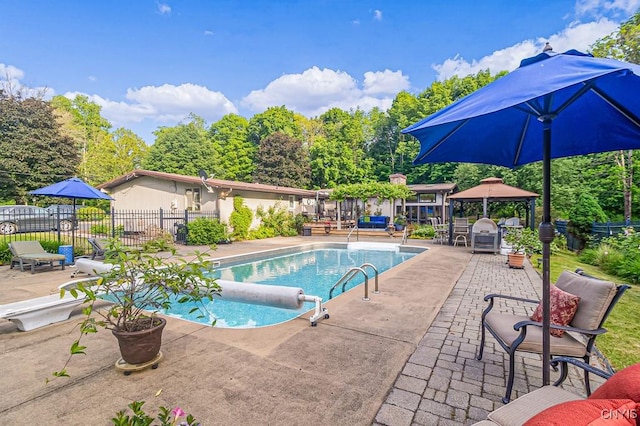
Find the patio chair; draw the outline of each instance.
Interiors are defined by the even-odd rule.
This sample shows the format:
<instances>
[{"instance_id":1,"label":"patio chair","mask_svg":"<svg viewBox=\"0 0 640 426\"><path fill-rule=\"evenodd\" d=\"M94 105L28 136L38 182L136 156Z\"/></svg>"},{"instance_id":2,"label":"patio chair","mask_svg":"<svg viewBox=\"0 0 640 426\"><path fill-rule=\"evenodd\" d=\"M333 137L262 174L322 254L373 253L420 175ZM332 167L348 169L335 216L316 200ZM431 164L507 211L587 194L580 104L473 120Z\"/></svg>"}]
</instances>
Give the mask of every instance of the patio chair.
<instances>
[{"instance_id":1,"label":"patio chair","mask_svg":"<svg viewBox=\"0 0 640 426\"><path fill-rule=\"evenodd\" d=\"M45 251L39 241L15 241L8 244L10 250L12 254L10 269L12 269L15 265L19 265L22 272L24 272L24 265L31 265L31 273L34 274L36 266L49 264L53 270L54 262L59 262L59 263L64 271L66 256L62 254L56 254Z\"/></svg>"},{"instance_id":2,"label":"patio chair","mask_svg":"<svg viewBox=\"0 0 640 426\"><path fill-rule=\"evenodd\" d=\"M94 260L97 258L101 258L104 259L106 252L106 250L98 240L94 238L88 238L87 240L88 242L91 246L93 251L92 252L91 259Z\"/></svg>"},{"instance_id":3,"label":"patio chair","mask_svg":"<svg viewBox=\"0 0 640 426\"><path fill-rule=\"evenodd\" d=\"M622 295L631 286L619 285L591 277L579 270L575 272L564 271L551 289L551 333L550 356L561 356L581 359L584 364L588 365L593 351L596 337L607 332L602 326L610 312ZM481 339L478 351L477 360L482 358L487 330L492 335L509 356L509 368L505 396L501 399L505 404L509 402L513 386L516 351L542 354L542 322L532 320L529 316L513 314L513 301L539 305L539 301L511 296L495 294L489 294L483 299L490 303L481 315ZM509 313L494 308L496 298L510 301ZM584 373L586 392L590 395L589 370L585 369Z\"/></svg>"},{"instance_id":4,"label":"patio chair","mask_svg":"<svg viewBox=\"0 0 640 426\"><path fill-rule=\"evenodd\" d=\"M457 246L459 240L463 240L466 248L467 246L467 237L469 234L469 224L467 218L454 218L453 233L454 241L454 245Z\"/></svg>"},{"instance_id":5,"label":"patio chair","mask_svg":"<svg viewBox=\"0 0 640 426\"><path fill-rule=\"evenodd\" d=\"M439 241L441 245L448 240L449 230L449 224L437 224L433 226L436 233L434 240L435 241Z\"/></svg>"}]
</instances>

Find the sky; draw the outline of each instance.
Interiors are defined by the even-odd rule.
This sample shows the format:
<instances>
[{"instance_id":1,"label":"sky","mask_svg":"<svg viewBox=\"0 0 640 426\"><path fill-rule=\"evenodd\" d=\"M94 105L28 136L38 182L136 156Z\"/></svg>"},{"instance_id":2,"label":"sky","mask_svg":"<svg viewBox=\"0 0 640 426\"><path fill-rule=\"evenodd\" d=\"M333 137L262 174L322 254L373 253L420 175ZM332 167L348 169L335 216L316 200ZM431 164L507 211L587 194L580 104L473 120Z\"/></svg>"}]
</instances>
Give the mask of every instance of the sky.
<instances>
[{"instance_id":1,"label":"sky","mask_svg":"<svg viewBox=\"0 0 640 426\"><path fill-rule=\"evenodd\" d=\"M489 69L493 73L517 68L521 59L540 53L547 41L557 53L572 49L587 51L593 42L613 32L640 8L640 0L253 0L113 0L109 1L61 0L0 0L0 87L46 93L45 97L84 95L102 107L102 114L115 128L129 128L151 145L155 141L154 130L187 122L192 112L212 124L230 112L249 118L273 106L282 106L311 118L335 107L346 110L379 108L387 110L398 93L404 90L417 95L436 81Z\"/></svg>"}]
</instances>

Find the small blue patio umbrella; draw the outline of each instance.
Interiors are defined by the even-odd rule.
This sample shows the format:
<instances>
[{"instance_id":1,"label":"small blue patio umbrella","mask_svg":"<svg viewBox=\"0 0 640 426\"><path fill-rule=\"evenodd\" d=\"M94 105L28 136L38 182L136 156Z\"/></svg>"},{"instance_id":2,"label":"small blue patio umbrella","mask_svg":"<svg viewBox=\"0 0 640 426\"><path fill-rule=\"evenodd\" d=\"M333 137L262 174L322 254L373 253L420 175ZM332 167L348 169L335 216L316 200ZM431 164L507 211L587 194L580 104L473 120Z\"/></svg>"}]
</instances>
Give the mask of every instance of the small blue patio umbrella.
<instances>
[{"instance_id":1,"label":"small blue patio umbrella","mask_svg":"<svg viewBox=\"0 0 640 426\"><path fill-rule=\"evenodd\" d=\"M96 199L113 200L113 198L88 184L79 178L73 177L57 183L35 190L29 192L31 195L36 195L65 198L69 198L73 200L74 217L75 217L76 203L76 199ZM72 226L72 251L75 246L75 226Z\"/></svg>"},{"instance_id":2,"label":"small blue patio umbrella","mask_svg":"<svg viewBox=\"0 0 640 426\"><path fill-rule=\"evenodd\" d=\"M499 165L511 168L537 161L543 160L543 214L539 232L543 247L543 384L549 384L550 337L549 333L550 275L549 270L550 244L555 237L550 212L550 159L609 151L640 148L640 66L615 60L598 58L573 50L561 54L553 52L548 43L542 54L523 60L516 70L461 99L402 131L417 138L422 146L413 164L444 162L466 162Z\"/></svg>"}]
</instances>

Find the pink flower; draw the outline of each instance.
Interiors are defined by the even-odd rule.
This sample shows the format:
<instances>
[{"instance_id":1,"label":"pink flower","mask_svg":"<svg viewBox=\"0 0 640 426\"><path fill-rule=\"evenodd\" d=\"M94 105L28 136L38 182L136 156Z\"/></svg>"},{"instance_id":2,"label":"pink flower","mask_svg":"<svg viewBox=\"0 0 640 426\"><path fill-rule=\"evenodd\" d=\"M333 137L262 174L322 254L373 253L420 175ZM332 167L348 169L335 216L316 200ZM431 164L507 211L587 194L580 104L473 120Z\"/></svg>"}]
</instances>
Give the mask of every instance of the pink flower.
<instances>
[{"instance_id":1,"label":"pink flower","mask_svg":"<svg viewBox=\"0 0 640 426\"><path fill-rule=\"evenodd\" d=\"M184 416L187 414L179 407L175 407L171 412L171 413L174 417L176 419L180 417Z\"/></svg>"}]
</instances>

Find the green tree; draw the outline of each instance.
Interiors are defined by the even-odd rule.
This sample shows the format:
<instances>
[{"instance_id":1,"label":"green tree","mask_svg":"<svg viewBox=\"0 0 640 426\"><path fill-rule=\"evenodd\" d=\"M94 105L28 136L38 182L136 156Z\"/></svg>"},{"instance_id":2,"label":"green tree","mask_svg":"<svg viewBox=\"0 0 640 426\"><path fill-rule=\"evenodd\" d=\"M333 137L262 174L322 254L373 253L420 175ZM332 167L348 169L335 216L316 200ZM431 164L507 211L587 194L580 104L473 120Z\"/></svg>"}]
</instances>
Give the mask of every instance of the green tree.
<instances>
[{"instance_id":1,"label":"green tree","mask_svg":"<svg viewBox=\"0 0 640 426\"><path fill-rule=\"evenodd\" d=\"M210 127L209 134L212 141L215 158L215 162L212 171L216 178L247 182L251 182L253 173L255 169L254 160L258 147L248 140L248 121L244 118L235 114L228 114Z\"/></svg>"},{"instance_id":2,"label":"green tree","mask_svg":"<svg viewBox=\"0 0 640 426\"><path fill-rule=\"evenodd\" d=\"M619 29L611 34L596 41L592 47L592 52L594 56L612 58L638 64L640 64L640 11L637 11L629 20L621 24ZM625 218L630 218L632 214L632 197L635 171L634 154L630 149L626 151L619 151L612 155L612 159L615 166L615 175L619 180L623 196L624 214Z\"/></svg>"},{"instance_id":3,"label":"green tree","mask_svg":"<svg viewBox=\"0 0 640 426\"><path fill-rule=\"evenodd\" d=\"M612 58L629 62L640 64L640 9L628 20L622 24L618 30L596 41L591 47L591 51L594 56Z\"/></svg>"},{"instance_id":4,"label":"green tree","mask_svg":"<svg viewBox=\"0 0 640 426\"><path fill-rule=\"evenodd\" d=\"M317 138L310 150L312 173L314 178L313 185L319 188L333 187L340 184L362 182L366 180L370 180L373 160L366 157L363 124L365 119L361 110L351 114L334 107L319 117L322 124L322 136Z\"/></svg>"},{"instance_id":5,"label":"green tree","mask_svg":"<svg viewBox=\"0 0 640 426\"><path fill-rule=\"evenodd\" d=\"M308 156L302 145L301 141L283 133L277 132L261 140L257 156L258 158L254 175L254 180L259 183L283 186L303 188L308 187L310 180L311 173Z\"/></svg>"},{"instance_id":6,"label":"green tree","mask_svg":"<svg viewBox=\"0 0 640 426\"><path fill-rule=\"evenodd\" d=\"M247 130L248 134L248 138L254 145L258 146L261 140L275 132L279 132L302 141L303 137L302 130L300 126L300 121L293 112L289 110L284 106L279 107L271 107L262 113L254 115L249 121L249 125Z\"/></svg>"},{"instance_id":7,"label":"green tree","mask_svg":"<svg viewBox=\"0 0 640 426\"><path fill-rule=\"evenodd\" d=\"M97 185L107 181L136 169L141 168L144 160L148 154L149 148L143 140L130 130L120 128L110 134L104 134L94 143L89 151L88 159L86 164L87 170L91 171L87 179L90 184Z\"/></svg>"},{"instance_id":8,"label":"green tree","mask_svg":"<svg viewBox=\"0 0 640 426\"><path fill-rule=\"evenodd\" d=\"M209 138L203 119L192 114L188 123L178 125L174 127L163 127L154 132L156 139L155 143L149 148L149 153L142 163L145 169L192 176L197 176L200 169L210 173L214 169L215 159L213 144Z\"/></svg>"},{"instance_id":9,"label":"green tree","mask_svg":"<svg viewBox=\"0 0 640 426\"><path fill-rule=\"evenodd\" d=\"M109 132L112 126L110 122L101 116L101 108L96 102L91 102L87 96L83 95L76 95L74 99L69 99L61 95L52 97L51 104L54 108L67 112L72 118L70 125L67 131L80 136L80 140L74 139L80 152L80 164L78 170L79 175L86 180L92 180L88 177L96 171L89 170L86 163L89 159L89 154L95 144L99 144Z\"/></svg>"},{"instance_id":10,"label":"green tree","mask_svg":"<svg viewBox=\"0 0 640 426\"><path fill-rule=\"evenodd\" d=\"M51 105L41 99L10 96L0 90L0 153L0 199L13 200L17 203L25 203L29 191L54 183L74 175L78 164L78 153L69 137L62 134Z\"/></svg>"}]
</instances>

